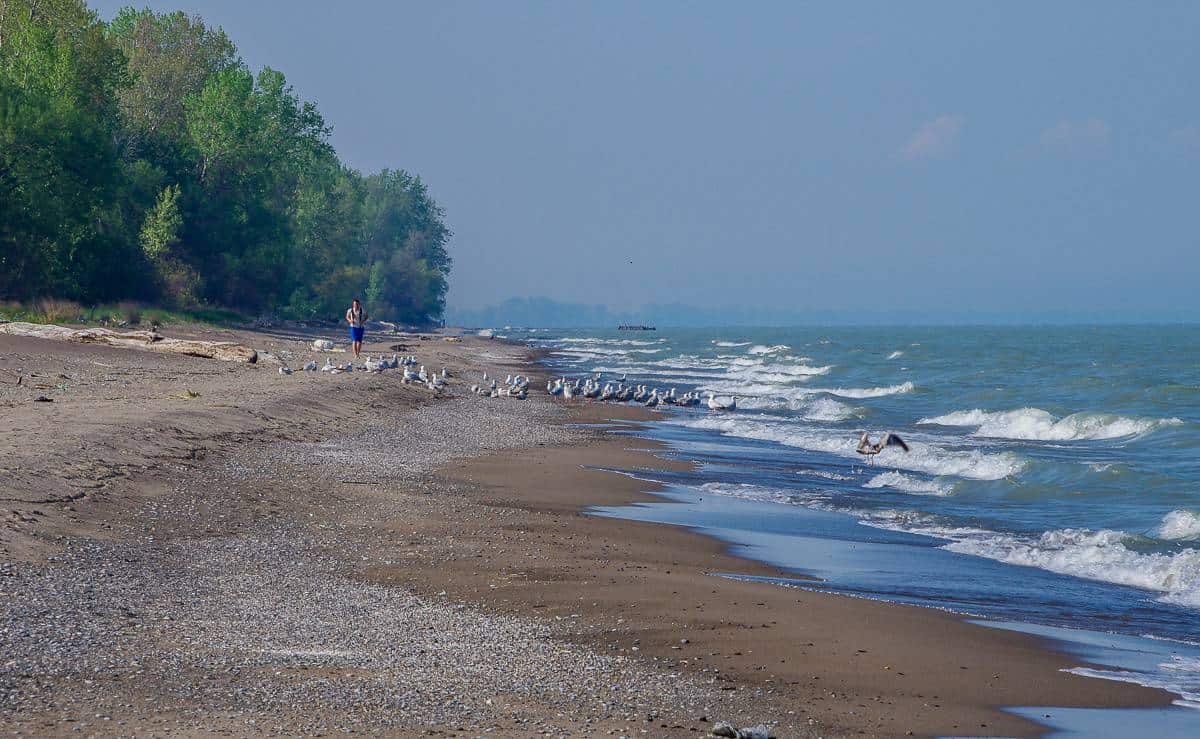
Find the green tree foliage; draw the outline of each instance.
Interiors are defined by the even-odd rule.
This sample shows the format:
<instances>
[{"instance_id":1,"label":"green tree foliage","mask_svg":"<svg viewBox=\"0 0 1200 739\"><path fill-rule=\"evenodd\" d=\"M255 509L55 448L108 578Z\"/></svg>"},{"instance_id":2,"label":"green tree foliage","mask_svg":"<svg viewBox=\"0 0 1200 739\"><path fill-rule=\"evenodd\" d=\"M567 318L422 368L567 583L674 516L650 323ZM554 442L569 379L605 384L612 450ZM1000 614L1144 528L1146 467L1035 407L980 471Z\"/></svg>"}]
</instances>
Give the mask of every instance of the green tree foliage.
<instances>
[{"instance_id":1,"label":"green tree foliage","mask_svg":"<svg viewBox=\"0 0 1200 739\"><path fill-rule=\"evenodd\" d=\"M172 185L162 191L155 205L148 213L140 235L141 244L146 257L153 260L169 256L169 250L178 242L178 235L183 222L179 211L178 202L181 191L177 185Z\"/></svg>"},{"instance_id":2,"label":"green tree foliage","mask_svg":"<svg viewBox=\"0 0 1200 739\"><path fill-rule=\"evenodd\" d=\"M451 263L444 214L419 178L396 169L365 177L342 164L329 143L330 128L314 105L299 98L282 73L267 67L255 75L243 64L226 34L184 14L124 9L106 26L79 0L0 0L0 300L50 295L89 301L143 297L181 306L197 304L227 305L246 311L275 310L298 317L338 316L352 295L367 295L372 316L423 323L441 317Z\"/></svg>"}]
</instances>

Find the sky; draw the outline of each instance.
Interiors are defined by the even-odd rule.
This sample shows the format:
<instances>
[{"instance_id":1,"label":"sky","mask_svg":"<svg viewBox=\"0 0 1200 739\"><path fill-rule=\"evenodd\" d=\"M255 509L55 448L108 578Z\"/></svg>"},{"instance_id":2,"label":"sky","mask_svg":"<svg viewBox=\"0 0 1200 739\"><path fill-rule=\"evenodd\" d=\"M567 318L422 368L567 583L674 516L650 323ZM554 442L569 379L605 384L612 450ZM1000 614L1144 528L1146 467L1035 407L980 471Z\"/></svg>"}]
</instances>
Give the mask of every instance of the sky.
<instances>
[{"instance_id":1,"label":"sky","mask_svg":"<svg viewBox=\"0 0 1200 739\"><path fill-rule=\"evenodd\" d=\"M471 2L150 0L154 10L186 10L224 28L253 70L266 65L283 71L300 96L316 102L333 129L332 142L347 163L368 173L388 166L418 173L444 208L453 231L450 306L473 309L522 295L603 304L622 311L650 302L863 312L865 318L894 312L1200 319L1200 188L1200 4L1192 2L683 2ZM125 2L90 0L106 20Z\"/></svg>"}]
</instances>

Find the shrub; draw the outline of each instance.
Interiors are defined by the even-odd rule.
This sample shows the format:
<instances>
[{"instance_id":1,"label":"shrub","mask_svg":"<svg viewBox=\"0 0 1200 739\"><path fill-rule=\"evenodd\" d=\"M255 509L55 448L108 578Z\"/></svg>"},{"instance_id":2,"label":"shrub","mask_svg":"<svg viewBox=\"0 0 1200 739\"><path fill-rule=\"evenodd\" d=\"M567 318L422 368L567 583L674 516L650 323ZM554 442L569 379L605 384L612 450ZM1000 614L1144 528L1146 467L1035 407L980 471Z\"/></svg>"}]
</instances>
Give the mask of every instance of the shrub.
<instances>
[{"instance_id":1,"label":"shrub","mask_svg":"<svg viewBox=\"0 0 1200 739\"><path fill-rule=\"evenodd\" d=\"M131 325L141 324L142 316L141 308L137 303L130 301L123 301L117 304L117 314L120 319Z\"/></svg>"},{"instance_id":2,"label":"shrub","mask_svg":"<svg viewBox=\"0 0 1200 739\"><path fill-rule=\"evenodd\" d=\"M80 305L75 301L47 298L38 301L35 305L35 318L38 322L55 324L62 323L74 323L79 321L82 313Z\"/></svg>"}]
</instances>

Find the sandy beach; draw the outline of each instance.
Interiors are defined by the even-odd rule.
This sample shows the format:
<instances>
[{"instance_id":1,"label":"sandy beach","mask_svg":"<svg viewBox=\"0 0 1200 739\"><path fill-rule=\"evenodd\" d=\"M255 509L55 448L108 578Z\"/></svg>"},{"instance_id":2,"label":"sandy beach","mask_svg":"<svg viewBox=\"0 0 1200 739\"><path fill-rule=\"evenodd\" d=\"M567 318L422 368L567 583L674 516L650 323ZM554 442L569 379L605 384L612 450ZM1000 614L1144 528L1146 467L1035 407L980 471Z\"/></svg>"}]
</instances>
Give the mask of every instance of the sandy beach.
<instances>
[{"instance_id":1,"label":"sandy beach","mask_svg":"<svg viewBox=\"0 0 1200 739\"><path fill-rule=\"evenodd\" d=\"M44 735L367 734L697 736L724 720L737 726L768 725L775 736L1038 735L1043 727L999 710L1005 706L1162 706L1172 699L1166 692L1063 673L1079 663L1030 636L976 626L946 613L719 577L713 573L780 574L768 567L732 556L722 544L690 530L586 515L587 507L653 500L653 485L617 472L685 463L658 457L654 444L607 431L635 428L648 411L615 406L556 403L538 390L527 400L477 398L466 391L484 372L542 374L533 350L483 338L369 334L365 353L414 354L429 368L451 368L445 393L400 384L399 372L281 375L269 360L251 364L0 335L0 722L6 733ZM235 341L299 364L324 356L306 349L316 332L186 329L165 331L186 338Z\"/></svg>"}]
</instances>

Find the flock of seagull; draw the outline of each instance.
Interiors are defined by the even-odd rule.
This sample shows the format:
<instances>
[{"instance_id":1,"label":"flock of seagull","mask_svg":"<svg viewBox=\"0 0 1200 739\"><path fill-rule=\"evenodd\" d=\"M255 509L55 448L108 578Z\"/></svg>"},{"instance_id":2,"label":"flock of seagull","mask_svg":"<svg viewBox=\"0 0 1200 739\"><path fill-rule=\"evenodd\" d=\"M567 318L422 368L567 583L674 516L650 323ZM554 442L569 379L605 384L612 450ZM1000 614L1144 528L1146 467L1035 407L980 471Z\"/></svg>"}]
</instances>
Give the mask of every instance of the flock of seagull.
<instances>
[{"instance_id":1,"label":"flock of seagull","mask_svg":"<svg viewBox=\"0 0 1200 739\"><path fill-rule=\"evenodd\" d=\"M672 405L683 407L696 407L702 404L715 411L731 411L737 409L737 397L723 399L710 392L705 400L699 391L691 391L679 396L675 387L666 390L642 384L627 384L625 374L615 381L605 381L602 372L585 378L572 380L566 377L548 380L545 389L551 397L570 401L577 398L601 402L634 403L649 407ZM421 384L436 392L444 388L450 373L445 366L430 373L418 361L416 357L393 354L391 358L382 357L377 360L368 355L357 371L378 372L390 369L402 368L402 383L407 384ZM527 399L530 386L530 378L523 375L507 375L502 383L484 371L481 383L470 386L470 393L481 397ZM355 372L356 368L352 361L336 365L328 356L323 367L314 360L307 363L298 371L338 374ZM297 371L285 365L278 369L280 375L288 376Z\"/></svg>"},{"instance_id":2,"label":"flock of seagull","mask_svg":"<svg viewBox=\"0 0 1200 739\"><path fill-rule=\"evenodd\" d=\"M390 369L402 368L402 384L421 384L436 392L445 387L447 378L450 373L444 365L439 373L436 369L432 373L428 373L424 365L420 365L415 356L401 357L394 353L391 358L382 357L377 360L368 355L358 370L368 372L377 373ZM318 371L335 375L352 372L356 369L352 361L348 361L344 364L334 364L328 356L323 367L314 360L302 366L300 371L313 372ZM285 365L279 368L279 375L292 375L296 370ZM419 366L417 370L412 369Z\"/></svg>"},{"instance_id":3,"label":"flock of seagull","mask_svg":"<svg viewBox=\"0 0 1200 739\"><path fill-rule=\"evenodd\" d=\"M565 377L547 381L547 394L569 400L580 398L604 402L637 403L647 407L656 407L662 405L674 405L684 407L695 407L704 403L710 410L719 411L736 410L737 398L725 400L716 397L714 393L708 393L707 400L702 400L700 391L691 391L679 396L675 387L665 390L640 384L626 385L626 376L622 375L614 385L612 381L605 382L601 372L582 380L571 380Z\"/></svg>"},{"instance_id":4,"label":"flock of seagull","mask_svg":"<svg viewBox=\"0 0 1200 739\"><path fill-rule=\"evenodd\" d=\"M705 400L697 390L678 395L674 386L666 390L642 384L626 384L628 378L623 374L614 381L605 381L603 373L598 372L585 378L572 380L566 377L547 380L546 391L552 397L570 401L576 398L599 402L634 403L651 408L661 406L697 407L703 404L711 411L733 411L737 409L737 396L725 400L709 392ZM423 385L436 393L445 387L450 373L446 366L429 373L416 357L393 354L391 358L382 357L376 361L369 354L358 370L376 373L391 369L402 369L402 383ZM523 375L507 375L502 383L484 371L481 383L470 386L470 393L481 397L527 399L531 379ZM894 446L906 452L910 450L906 442L896 434L887 433L877 442L871 440L867 433L863 433L855 450L870 460L885 449ZM313 360L302 366L300 371L339 374L354 372L356 368L351 361L335 365L328 356L323 367ZM280 375L291 375L296 371L285 365L278 369Z\"/></svg>"}]
</instances>

